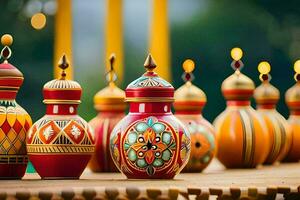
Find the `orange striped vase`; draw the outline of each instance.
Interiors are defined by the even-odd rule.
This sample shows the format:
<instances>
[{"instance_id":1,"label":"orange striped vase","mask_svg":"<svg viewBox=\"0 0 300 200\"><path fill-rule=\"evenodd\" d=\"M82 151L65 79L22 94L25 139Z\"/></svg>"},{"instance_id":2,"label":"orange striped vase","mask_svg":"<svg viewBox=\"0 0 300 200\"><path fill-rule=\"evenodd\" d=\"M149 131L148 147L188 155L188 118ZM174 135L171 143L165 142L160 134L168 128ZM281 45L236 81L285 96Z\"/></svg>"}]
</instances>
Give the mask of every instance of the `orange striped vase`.
<instances>
[{"instance_id":1,"label":"orange striped vase","mask_svg":"<svg viewBox=\"0 0 300 200\"><path fill-rule=\"evenodd\" d=\"M288 122L290 125L292 132L292 143L289 152L283 161L288 162L298 162L300 159L300 108L300 80L297 80L297 83L286 92L286 97L285 95L286 100L286 104L287 104L290 110L290 118L289 116Z\"/></svg>"},{"instance_id":2,"label":"orange striped vase","mask_svg":"<svg viewBox=\"0 0 300 200\"><path fill-rule=\"evenodd\" d=\"M280 94L279 90L270 84L268 80L264 80L260 86L255 89L254 95L257 105L257 111L262 117L267 128L270 139L270 145L269 152L264 164L272 164L280 161L287 155L290 148L291 147L292 137L291 129L286 120L281 114L277 112L276 108L276 104L280 98Z\"/></svg>"},{"instance_id":3,"label":"orange striped vase","mask_svg":"<svg viewBox=\"0 0 300 200\"><path fill-rule=\"evenodd\" d=\"M250 105L250 98L252 97L255 86L252 80L240 72L239 68L243 65L240 60L236 60L231 64L236 70L234 74L233 74L223 81L222 86L222 91L223 95L227 101L227 107L224 112L219 115L214 122L218 147L217 158L228 168L253 168L264 162L267 156L269 148L269 136L266 129L263 124L263 120L258 114Z\"/></svg>"}]
</instances>

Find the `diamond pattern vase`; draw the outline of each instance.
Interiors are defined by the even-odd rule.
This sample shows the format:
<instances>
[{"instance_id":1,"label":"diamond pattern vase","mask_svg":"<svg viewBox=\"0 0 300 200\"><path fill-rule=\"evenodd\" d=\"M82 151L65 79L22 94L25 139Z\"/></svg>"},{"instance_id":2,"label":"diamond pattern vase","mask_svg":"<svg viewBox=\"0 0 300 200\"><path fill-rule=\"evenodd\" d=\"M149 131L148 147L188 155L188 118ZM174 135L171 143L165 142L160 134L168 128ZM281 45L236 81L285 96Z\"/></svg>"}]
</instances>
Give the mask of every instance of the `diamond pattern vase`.
<instances>
[{"instance_id":1,"label":"diamond pattern vase","mask_svg":"<svg viewBox=\"0 0 300 200\"><path fill-rule=\"evenodd\" d=\"M26 150L26 134L32 124L31 119L29 115L15 100L18 91L24 80L23 75L18 69L8 62L8 58L10 57L11 53L9 46L12 42L12 37L8 35L4 35L1 39L2 44L5 46L1 53L0 57L4 58L4 62L0 64L0 179L19 179L23 177L25 173L28 161L28 158ZM4 40L9 40L11 37L11 41L8 45Z\"/></svg>"},{"instance_id":2,"label":"diamond pattern vase","mask_svg":"<svg viewBox=\"0 0 300 200\"><path fill-rule=\"evenodd\" d=\"M190 138L188 130L182 124L171 112L171 105L174 99L174 89L171 84L161 78L153 71L156 66L150 54L145 63L146 73L141 77L129 84L126 90L126 101L130 103L129 112L115 127L111 133L110 142L110 149L112 158L119 170L129 178L148 179L170 179L180 172L186 164L188 160L190 152Z\"/></svg>"},{"instance_id":3,"label":"diamond pattern vase","mask_svg":"<svg viewBox=\"0 0 300 200\"><path fill-rule=\"evenodd\" d=\"M44 102L46 105L46 115L36 122L33 125L29 131L27 139L27 149L30 159L38 174L44 179L75 179L79 178L89 161L94 150L94 135L92 129L84 119L77 115L77 109L80 99L82 90L80 85L77 82L65 79L65 72L63 71L61 78L53 80L45 84L43 90L44 98ZM64 65L68 65L64 56L60 65L60 67L64 70Z\"/></svg>"}]
</instances>

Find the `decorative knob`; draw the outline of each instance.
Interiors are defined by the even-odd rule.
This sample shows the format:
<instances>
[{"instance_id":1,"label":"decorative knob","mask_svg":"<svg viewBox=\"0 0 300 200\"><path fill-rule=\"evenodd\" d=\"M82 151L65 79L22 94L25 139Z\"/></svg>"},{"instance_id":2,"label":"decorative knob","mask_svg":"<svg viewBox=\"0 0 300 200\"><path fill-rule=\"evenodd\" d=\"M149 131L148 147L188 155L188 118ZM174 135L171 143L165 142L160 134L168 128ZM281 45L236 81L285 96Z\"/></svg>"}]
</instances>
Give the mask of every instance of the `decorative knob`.
<instances>
[{"instance_id":1,"label":"decorative knob","mask_svg":"<svg viewBox=\"0 0 300 200\"><path fill-rule=\"evenodd\" d=\"M65 54L60 58L60 59L58 63L58 67L62 69L61 78L61 80L65 80L66 76L66 72L65 71L69 66L69 62Z\"/></svg>"},{"instance_id":2,"label":"decorative knob","mask_svg":"<svg viewBox=\"0 0 300 200\"><path fill-rule=\"evenodd\" d=\"M294 64L294 71L296 72L294 76L295 81L298 82L300 81L300 60L297 60Z\"/></svg>"},{"instance_id":3,"label":"decorative knob","mask_svg":"<svg viewBox=\"0 0 300 200\"><path fill-rule=\"evenodd\" d=\"M258 68L259 73L260 71L260 75L259 77L262 82L267 81L268 83L271 79L271 75L268 73L271 71L271 67L269 63L265 61L263 61L259 63Z\"/></svg>"},{"instance_id":4,"label":"decorative knob","mask_svg":"<svg viewBox=\"0 0 300 200\"><path fill-rule=\"evenodd\" d=\"M193 60L189 59L187 59L184 61L182 66L185 72L183 73L182 78L185 82L192 82L190 81L194 80L194 76L192 72L193 72L195 68L195 64Z\"/></svg>"},{"instance_id":5,"label":"decorative knob","mask_svg":"<svg viewBox=\"0 0 300 200\"><path fill-rule=\"evenodd\" d=\"M152 54L148 54L148 55L145 61L144 66L148 72L152 72L156 67L157 66L154 60L151 55Z\"/></svg>"},{"instance_id":6,"label":"decorative knob","mask_svg":"<svg viewBox=\"0 0 300 200\"><path fill-rule=\"evenodd\" d=\"M11 56L12 53L10 48L8 47L12 45L13 41L13 37L9 34L4 34L1 38L1 42L4 47L1 52L0 58L1 57L5 58L4 59L4 62L7 63L7 61Z\"/></svg>"},{"instance_id":7,"label":"decorative knob","mask_svg":"<svg viewBox=\"0 0 300 200\"><path fill-rule=\"evenodd\" d=\"M231 56L233 60L233 62L231 64L232 68L236 71L240 71L244 65L242 61L241 62L242 55L243 57L243 53L242 49L241 49L237 47L236 47L232 49L231 52Z\"/></svg>"}]
</instances>

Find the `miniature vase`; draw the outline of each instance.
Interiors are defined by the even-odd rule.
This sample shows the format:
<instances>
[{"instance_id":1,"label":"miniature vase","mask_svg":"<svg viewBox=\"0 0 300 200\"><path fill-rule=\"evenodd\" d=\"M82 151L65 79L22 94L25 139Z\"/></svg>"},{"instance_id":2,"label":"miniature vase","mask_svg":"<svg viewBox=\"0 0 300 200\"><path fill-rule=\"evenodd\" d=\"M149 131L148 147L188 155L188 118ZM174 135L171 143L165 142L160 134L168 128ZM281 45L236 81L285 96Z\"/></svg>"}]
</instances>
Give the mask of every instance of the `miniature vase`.
<instances>
[{"instance_id":1,"label":"miniature vase","mask_svg":"<svg viewBox=\"0 0 300 200\"><path fill-rule=\"evenodd\" d=\"M89 123L93 129L95 134L95 152L92 157L89 163L89 168L94 172L119 172L111 158L109 147L109 142L111 133L116 124L125 116L126 103L125 102L125 92L116 86L115 81L117 77L113 69L113 66L115 58L113 54L110 59L110 71L105 75L108 82L108 86L99 91L94 97L94 106L98 113L96 117L92 119Z\"/></svg>"},{"instance_id":2,"label":"miniature vase","mask_svg":"<svg viewBox=\"0 0 300 200\"><path fill-rule=\"evenodd\" d=\"M182 75L183 79L186 83L179 88L175 92L175 100L174 105L175 111L175 115L187 128L190 133L191 139L191 149L190 158L187 164L183 170L183 172L200 172L206 168L212 160L216 154L216 150L215 131L213 126L203 117L202 112L203 108L206 104L207 100L205 93L199 88L192 84L192 80L194 79L192 72L194 68L194 62L189 59L184 62L183 67L186 72Z\"/></svg>"},{"instance_id":3,"label":"miniature vase","mask_svg":"<svg viewBox=\"0 0 300 200\"><path fill-rule=\"evenodd\" d=\"M119 170L129 178L140 179L171 179L183 169L188 160L190 152L190 138L188 130L184 126L171 112L171 105L174 100L174 89L171 84L159 77L154 71L156 64L149 54L144 65L147 70L141 77L129 84L125 91L126 97L126 101L129 102L129 112L116 126L112 132L110 140L110 147L112 158Z\"/></svg>"},{"instance_id":4,"label":"miniature vase","mask_svg":"<svg viewBox=\"0 0 300 200\"><path fill-rule=\"evenodd\" d=\"M77 108L80 103L80 99L82 91L81 87L77 82L70 80L66 80L66 75L64 70L69 66L65 56L63 56L59 66L63 70L62 73L61 78L50 81L45 84L43 90L44 102L46 105L46 115L33 124L33 125L29 131L27 141L27 149L29 156L29 158L37 172L41 177L43 179L78 179L87 165L94 151L94 135L92 130L88 123L77 114Z\"/></svg>"},{"instance_id":5,"label":"miniature vase","mask_svg":"<svg viewBox=\"0 0 300 200\"><path fill-rule=\"evenodd\" d=\"M252 97L255 87L253 82L250 78L243 74L240 70L243 65L237 52L241 52L241 49L234 48L232 51L232 56L234 60L231 65L235 70L234 74L225 79L222 84L222 92L227 102L227 106L224 112L219 115L214 122L218 147L217 146L218 151L217 156L221 163L228 168L253 168L264 162L267 156L269 148L269 136L266 128L264 125L263 120L255 110L250 106L250 98Z\"/></svg>"},{"instance_id":6,"label":"miniature vase","mask_svg":"<svg viewBox=\"0 0 300 200\"><path fill-rule=\"evenodd\" d=\"M18 69L8 62L11 55L11 51L9 47L13 42L12 36L7 34L2 36L1 43L5 46L1 52L1 56L4 60L4 62L0 64L0 179L20 179L24 176L28 162L28 158L26 148L26 135L32 123L31 118L27 112L17 103L15 99L20 87L23 83L24 78L22 73Z\"/></svg>"}]
</instances>

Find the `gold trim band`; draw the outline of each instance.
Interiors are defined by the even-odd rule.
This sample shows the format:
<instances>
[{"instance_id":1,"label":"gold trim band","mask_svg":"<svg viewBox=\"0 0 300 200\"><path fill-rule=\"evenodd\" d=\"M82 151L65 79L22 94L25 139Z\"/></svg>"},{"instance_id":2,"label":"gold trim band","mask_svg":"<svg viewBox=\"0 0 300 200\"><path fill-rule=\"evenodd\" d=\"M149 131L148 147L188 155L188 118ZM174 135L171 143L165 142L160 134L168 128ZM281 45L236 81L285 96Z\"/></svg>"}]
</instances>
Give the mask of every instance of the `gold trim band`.
<instances>
[{"instance_id":1,"label":"gold trim band","mask_svg":"<svg viewBox=\"0 0 300 200\"><path fill-rule=\"evenodd\" d=\"M45 153L50 154L54 153L55 154L60 153L75 154L94 153L95 148L94 145L86 145L82 146L76 145L44 145L46 144L38 145L31 145L27 144L27 151L29 155L32 154L38 154Z\"/></svg>"},{"instance_id":2,"label":"gold trim band","mask_svg":"<svg viewBox=\"0 0 300 200\"><path fill-rule=\"evenodd\" d=\"M67 100L51 99L46 99L42 101L44 102L42 103L47 104L80 104L81 102L81 100Z\"/></svg>"},{"instance_id":3,"label":"gold trim band","mask_svg":"<svg viewBox=\"0 0 300 200\"><path fill-rule=\"evenodd\" d=\"M133 98L125 98L125 102L174 102L175 99L171 97L167 98L168 97L137 97Z\"/></svg>"},{"instance_id":4,"label":"gold trim band","mask_svg":"<svg viewBox=\"0 0 300 200\"><path fill-rule=\"evenodd\" d=\"M28 156L26 155L0 155L0 165L3 164L27 164L28 162Z\"/></svg>"}]
</instances>

